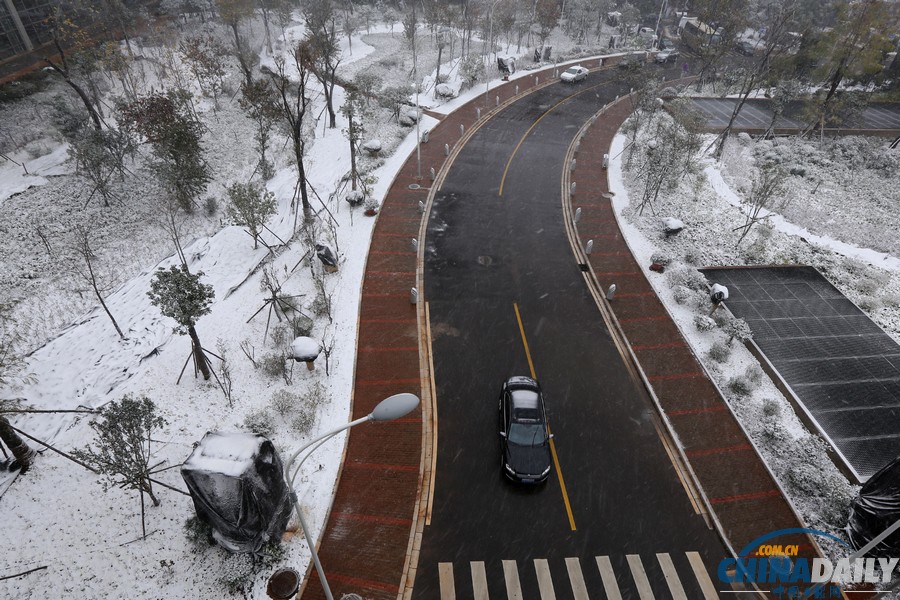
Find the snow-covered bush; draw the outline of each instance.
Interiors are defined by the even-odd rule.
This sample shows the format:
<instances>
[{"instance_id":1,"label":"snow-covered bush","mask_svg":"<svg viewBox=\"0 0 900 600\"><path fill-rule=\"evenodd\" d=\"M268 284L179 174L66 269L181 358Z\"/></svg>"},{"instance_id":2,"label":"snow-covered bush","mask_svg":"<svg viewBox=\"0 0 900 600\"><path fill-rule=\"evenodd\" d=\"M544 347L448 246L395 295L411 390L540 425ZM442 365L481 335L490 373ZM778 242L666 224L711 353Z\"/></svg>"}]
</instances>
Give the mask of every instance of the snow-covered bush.
<instances>
[{"instance_id":1,"label":"snow-covered bush","mask_svg":"<svg viewBox=\"0 0 900 600\"><path fill-rule=\"evenodd\" d=\"M727 321L723 329L728 338L728 344L730 345L735 339L741 343L744 343L753 337L750 327L743 318L734 318Z\"/></svg>"},{"instance_id":2,"label":"snow-covered bush","mask_svg":"<svg viewBox=\"0 0 900 600\"><path fill-rule=\"evenodd\" d=\"M668 254L663 252L654 252L651 256L651 262L656 263L663 266L668 266L672 261L672 257Z\"/></svg>"},{"instance_id":3,"label":"snow-covered bush","mask_svg":"<svg viewBox=\"0 0 900 600\"><path fill-rule=\"evenodd\" d=\"M756 386L744 375L737 375L730 378L727 383L727 389L734 394L738 396L749 396Z\"/></svg>"},{"instance_id":4,"label":"snow-covered bush","mask_svg":"<svg viewBox=\"0 0 900 600\"><path fill-rule=\"evenodd\" d=\"M485 66L481 55L474 53L469 53L461 62L459 68L459 74L462 81L462 89L468 89L472 87L485 76Z\"/></svg>"},{"instance_id":5,"label":"snow-covered bush","mask_svg":"<svg viewBox=\"0 0 900 600\"><path fill-rule=\"evenodd\" d=\"M682 285L679 285L674 288L673 293L673 297L677 304L685 304L694 297L694 292L690 289Z\"/></svg>"},{"instance_id":6,"label":"snow-covered bush","mask_svg":"<svg viewBox=\"0 0 900 600\"><path fill-rule=\"evenodd\" d=\"M243 421L243 428L250 432L260 435L268 437L273 433L273 416L267 408L263 407L251 411L247 413Z\"/></svg>"},{"instance_id":7,"label":"snow-covered bush","mask_svg":"<svg viewBox=\"0 0 900 600\"><path fill-rule=\"evenodd\" d=\"M264 373L269 376L274 378L283 377L288 367L284 354L277 352L269 352L259 359L258 363Z\"/></svg>"},{"instance_id":8,"label":"snow-covered bush","mask_svg":"<svg viewBox=\"0 0 900 600\"><path fill-rule=\"evenodd\" d=\"M668 271L666 275L669 285L673 287L680 285L693 290L702 291L706 291L708 284L706 278L696 268L685 266L681 266Z\"/></svg>"},{"instance_id":9,"label":"snow-covered bush","mask_svg":"<svg viewBox=\"0 0 900 600\"><path fill-rule=\"evenodd\" d=\"M705 332L713 331L716 327L716 322L710 317L706 315L695 315L693 320L694 324L698 331Z\"/></svg>"},{"instance_id":10,"label":"snow-covered bush","mask_svg":"<svg viewBox=\"0 0 900 600\"><path fill-rule=\"evenodd\" d=\"M726 345L720 342L716 342L709 348L708 354L711 359L719 363L723 363L727 362L731 354L731 349Z\"/></svg>"},{"instance_id":11,"label":"snow-covered bush","mask_svg":"<svg viewBox=\"0 0 900 600\"><path fill-rule=\"evenodd\" d=\"M299 401L299 396L287 389L279 389L272 393L271 401L271 405L274 411L284 418L294 411Z\"/></svg>"},{"instance_id":12,"label":"snow-covered bush","mask_svg":"<svg viewBox=\"0 0 900 600\"><path fill-rule=\"evenodd\" d=\"M311 432L317 418L318 408L325 402L325 388L320 382L316 381L309 389L295 408L295 413L291 423L293 430L301 435L305 435Z\"/></svg>"},{"instance_id":13,"label":"snow-covered bush","mask_svg":"<svg viewBox=\"0 0 900 600\"><path fill-rule=\"evenodd\" d=\"M856 300L856 304L863 310L869 312L874 312L881 308L883 304L880 298L868 295L863 295Z\"/></svg>"}]
</instances>

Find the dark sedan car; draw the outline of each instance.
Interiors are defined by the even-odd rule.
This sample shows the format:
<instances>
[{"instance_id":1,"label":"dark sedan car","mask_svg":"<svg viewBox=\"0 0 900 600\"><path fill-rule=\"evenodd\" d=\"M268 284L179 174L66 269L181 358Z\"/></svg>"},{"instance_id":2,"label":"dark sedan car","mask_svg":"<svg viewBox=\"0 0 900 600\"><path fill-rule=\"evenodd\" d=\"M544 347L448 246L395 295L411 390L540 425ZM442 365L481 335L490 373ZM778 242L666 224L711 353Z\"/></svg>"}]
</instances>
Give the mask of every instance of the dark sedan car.
<instances>
[{"instance_id":1,"label":"dark sedan car","mask_svg":"<svg viewBox=\"0 0 900 600\"><path fill-rule=\"evenodd\" d=\"M529 484L543 483L548 479L552 466L551 461L550 440L552 436L549 432L543 397L540 386L535 380L524 376L515 376L507 380L502 386L499 405L500 416L501 456L501 467L505 475L514 481Z\"/></svg>"}]
</instances>

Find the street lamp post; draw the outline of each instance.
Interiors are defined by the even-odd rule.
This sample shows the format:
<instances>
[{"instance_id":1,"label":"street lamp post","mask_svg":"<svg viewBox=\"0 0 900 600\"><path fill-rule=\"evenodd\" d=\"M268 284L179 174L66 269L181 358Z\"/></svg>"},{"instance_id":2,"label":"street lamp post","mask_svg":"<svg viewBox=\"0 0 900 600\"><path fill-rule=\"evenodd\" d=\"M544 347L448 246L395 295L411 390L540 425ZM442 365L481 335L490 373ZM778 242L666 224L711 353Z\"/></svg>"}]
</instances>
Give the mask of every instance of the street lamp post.
<instances>
[{"instance_id":1,"label":"street lamp post","mask_svg":"<svg viewBox=\"0 0 900 600\"><path fill-rule=\"evenodd\" d=\"M389 397L379 402L370 414L345 424L321 435L304 445L293 454L285 464L284 475L290 490L294 492L294 481L304 461L322 445L339 433L357 425L370 421L380 422L394 420L404 416L416 408L419 403L419 398L413 394L407 393L400 393ZM331 590L328 584L314 544L307 527L300 507L298 498L295 493L294 508L302 529L327 600L334 600ZM308 449L310 450L290 473L294 462L300 454Z\"/></svg>"},{"instance_id":2,"label":"street lamp post","mask_svg":"<svg viewBox=\"0 0 900 600\"><path fill-rule=\"evenodd\" d=\"M659 27L661 20L661 18L667 2L667 0L663 0L661 4L660 12L659 12L655 30L654 31L655 35L654 46L657 50L660 46Z\"/></svg>"},{"instance_id":3,"label":"street lamp post","mask_svg":"<svg viewBox=\"0 0 900 600\"><path fill-rule=\"evenodd\" d=\"M489 74L491 66L491 56L494 46L492 37L493 15L493 10L500 1L501 0L495 0L489 10L489 38L488 42L489 46L488 50L488 62L485 75L486 77L486 84L485 105L486 109L489 105L489 86L490 78Z\"/></svg>"}]
</instances>

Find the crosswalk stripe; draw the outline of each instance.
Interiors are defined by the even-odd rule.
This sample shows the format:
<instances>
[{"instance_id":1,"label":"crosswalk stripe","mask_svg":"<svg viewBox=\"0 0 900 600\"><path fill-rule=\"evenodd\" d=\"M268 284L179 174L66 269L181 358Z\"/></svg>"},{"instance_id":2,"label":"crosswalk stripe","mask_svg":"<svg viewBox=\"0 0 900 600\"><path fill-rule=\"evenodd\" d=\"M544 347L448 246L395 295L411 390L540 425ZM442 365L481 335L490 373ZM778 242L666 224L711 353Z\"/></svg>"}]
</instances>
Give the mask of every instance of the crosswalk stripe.
<instances>
[{"instance_id":1,"label":"crosswalk stripe","mask_svg":"<svg viewBox=\"0 0 900 600\"><path fill-rule=\"evenodd\" d=\"M535 559L534 564L537 577L541 600L556 600L555 590L553 586L547 559Z\"/></svg>"},{"instance_id":2,"label":"crosswalk stripe","mask_svg":"<svg viewBox=\"0 0 900 600\"><path fill-rule=\"evenodd\" d=\"M614 572L612 568L611 562L608 556L596 556L597 565L600 572L605 592L609 600L622 600L622 596L617 583Z\"/></svg>"},{"instance_id":3,"label":"crosswalk stripe","mask_svg":"<svg viewBox=\"0 0 900 600\"><path fill-rule=\"evenodd\" d=\"M686 552L687 557L696 577L704 596L704 600L720 600L715 587L709 576L702 559L698 552Z\"/></svg>"},{"instance_id":4,"label":"crosswalk stripe","mask_svg":"<svg viewBox=\"0 0 900 600\"><path fill-rule=\"evenodd\" d=\"M673 562L671 556L667 553L657 553L656 555L662 569L667 584L672 595L673 600L687 600L686 594L678 576Z\"/></svg>"},{"instance_id":5,"label":"crosswalk stripe","mask_svg":"<svg viewBox=\"0 0 900 600\"><path fill-rule=\"evenodd\" d=\"M448 562L443 562L438 564L440 595L441 600L454 600L456 599L453 575L453 564Z\"/></svg>"},{"instance_id":6,"label":"crosswalk stripe","mask_svg":"<svg viewBox=\"0 0 900 600\"><path fill-rule=\"evenodd\" d=\"M587 590L578 558L566 558L565 562L572 588L573 596L573 600L589 600Z\"/></svg>"},{"instance_id":7,"label":"crosswalk stripe","mask_svg":"<svg viewBox=\"0 0 900 600\"><path fill-rule=\"evenodd\" d=\"M502 563L507 590L508 600L522 600L522 592L518 574L517 566L515 560L503 560Z\"/></svg>"},{"instance_id":8,"label":"crosswalk stripe","mask_svg":"<svg viewBox=\"0 0 900 600\"><path fill-rule=\"evenodd\" d=\"M484 561L472 561L470 564L474 596L474 600L489 600L485 567Z\"/></svg>"},{"instance_id":9,"label":"crosswalk stripe","mask_svg":"<svg viewBox=\"0 0 900 600\"><path fill-rule=\"evenodd\" d=\"M639 555L629 554L626 557L641 600L655 600L648 578L644 569Z\"/></svg>"}]
</instances>

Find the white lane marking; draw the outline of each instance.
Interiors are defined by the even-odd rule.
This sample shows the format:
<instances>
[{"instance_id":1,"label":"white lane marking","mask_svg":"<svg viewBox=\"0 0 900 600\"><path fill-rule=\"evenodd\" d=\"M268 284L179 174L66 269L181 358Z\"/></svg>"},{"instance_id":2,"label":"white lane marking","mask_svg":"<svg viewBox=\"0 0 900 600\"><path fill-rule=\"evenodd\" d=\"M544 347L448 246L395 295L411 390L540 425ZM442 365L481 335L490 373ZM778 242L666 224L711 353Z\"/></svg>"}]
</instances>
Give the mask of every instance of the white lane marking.
<instances>
[{"instance_id":1,"label":"white lane marking","mask_svg":"<svg viewBox=\"0 0 900 600\"><path fill-rule=\"evenodd\" d=\"M515 560L503 560L502 563L507 590L508 600L522 600L522 592L518 574L517 566Z\"/></svg>"},{"instance_id":2,"label":"white lane marking","mask_svg":"<svg viewBox=\"0 0 900 600\"><path fill-rule=\"evenodd\" d=\"M601 576L605 593L609 600L622 600L622 596L617 583L614 572L612 568L611 562L608 556L597 556L596 560Z\"/></svg>"},{"instance_id":3,"label":"white lane marking","mask_svg":"<svg viewBox=\"0 0 900 600\"><path fill-rule=\"evenodd\" d=\"M589 600L586 586L578 558L566 558L565 562L572 588L574 600Z\"/></svg>"},{"instance_id":4,"label":"white lane marking","mask_svg":"<svg viewBox=\"0 0 900 600\"><path fill-rule=\"evenodd\" d=\"M555 591L553 585L548 562L546 559L535 559L534 563L540 594L542 600L556 600Z\"/></svg>"},{"instance_id":5,"label":"white lane marking","mask_svg":"<svg viewBox=\"0 0 900 600\"><path fill-rule=\"evenodd\" d=\"M673 600L687 600L687 596L681 583L671 557L668 553L657 553L656 556L662 569L667 584L672 595Z\"/></svg>"},{"instance_id":6,"label":"white lane marking","mask_svg":"<svg viewBox=\"0 0 900 600\"><path fill-rule=\"evenodd\" d=\"M485 567L484 561L470 561L472 582L473 584L474 600L489 600Z\"/></svg>"},{"instance_id":7,"label":"white lane marking","mask_svg":"<svg viewBox=\"0 0 900 600\"><path fill-rule=\"evenodd\" d=\"M693 570L704 596L704 600L720 600L715 587L709 575L698 552L686 552L687 557Z\"/></svg>"},{"instance_id":8,"label":"white lane marking","mask_svg":"<svg viewBox=\"0 0 900 600\"><path fill-rule=\"evenodd\" d=\"M638 591L639 596L641 600L655 600L651 587L639 555L630 554L625 556L628 563Z\"/></svg>"},{"instance_id":9,"label":"white lane marking","mask_svg":"<svg viewBox=\"0 0 900 600\"><path fill-rule=\"evenodd\" d=\"M439 574L440 600L456 600L454 579L453 578L453 567L452 563L446 562L438 563Z\"/></svg>"}]
</instances>

